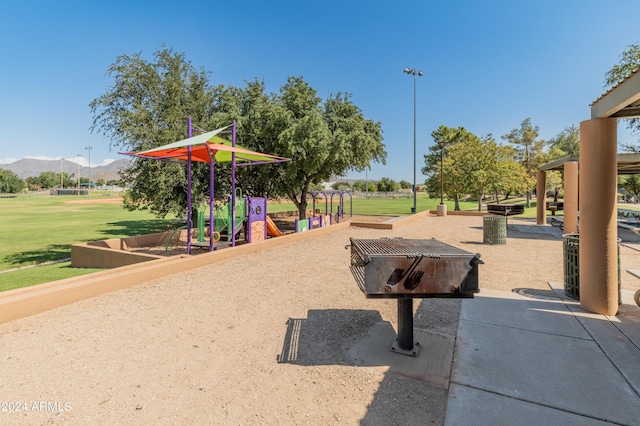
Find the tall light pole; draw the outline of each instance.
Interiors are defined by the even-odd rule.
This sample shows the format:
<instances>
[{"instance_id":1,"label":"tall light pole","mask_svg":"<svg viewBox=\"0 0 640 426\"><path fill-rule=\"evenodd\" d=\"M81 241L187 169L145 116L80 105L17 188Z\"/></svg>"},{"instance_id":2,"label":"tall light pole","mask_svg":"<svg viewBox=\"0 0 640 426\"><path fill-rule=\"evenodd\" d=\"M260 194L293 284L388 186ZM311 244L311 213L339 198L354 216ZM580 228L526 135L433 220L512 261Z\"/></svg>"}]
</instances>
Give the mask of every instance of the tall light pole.
<instances>
[{"instance_id":1,"label":"tall light pole","mask_svg":"<svg viewBox=\"0 0 640 426\"><path fill-rule=\"evenodd\" d=\"M89 178L88 185L88 194L90 194L91 184L91 151L93 147L91 146L86 146L85 149L88 150L88 157L89 165L88 180Z\"/></svg>"},{"instance_id":2,"label":"tall light pole","mask_svg":"<svg viewBox=\"0 0 640 426\"><path fill-rule=\"evenodd\" d=\"M444 204L443 201L443 165L444 151L445 145L443 142L440 147L441 149L440 170L440 205Z\"/></svg>"},{"instance_id":3,"label":"tall light pole","mask_svg":"<svg viewBox=\"0 0 640 426\"><path fill-rule=\"evenodd\" d=\"M447 144L452 141L439 140L438 146L441 150L440 163L440 203L437 207L437 216L447 216L447 207L444 203L443 193L444 183L444 172L443 174L444 167L443 163L445 148Z\"/></svg>"},{"instance_id":4,"label":"tall light pole","mask_svg":"<svg viewBox=\"0 0 640 426\"><path fill-rule=\"evenodd\" d=\"M414 149L413 156L413 207L411 213L415 214L417 206L416 176L416 80L417 76L422 76L423 74L421 71L415 68L404 68L404 73L408 74L413 75L414 85L414 108L413 145Z\"/></svg>"},{"instance_id":5,"label":"tall light pole","mask_svg":"<svg viewBox=\"0 0 640 426\"><path fill-rule=\"evenodd\" d=\"M77 179L77 194L79 197L80 193L80 162L79 160L81 156L79 155L81 154L77 154L78 159L77 168L77 174L78 172Z\"/></svg>"}]
</instances>

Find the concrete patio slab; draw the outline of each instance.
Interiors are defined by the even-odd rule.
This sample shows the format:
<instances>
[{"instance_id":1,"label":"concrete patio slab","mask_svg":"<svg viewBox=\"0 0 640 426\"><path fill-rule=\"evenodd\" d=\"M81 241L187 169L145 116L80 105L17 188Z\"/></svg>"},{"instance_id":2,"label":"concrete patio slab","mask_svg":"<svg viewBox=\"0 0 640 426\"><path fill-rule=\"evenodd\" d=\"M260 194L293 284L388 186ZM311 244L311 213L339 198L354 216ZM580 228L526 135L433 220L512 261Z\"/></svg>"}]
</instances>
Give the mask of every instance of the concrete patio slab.
<instances>
[{"instance_id":1,"label":"concrete patio slab","mask_svg":"<svg viewBox=\"0 0 640 426\"><path fill-rule=\"evenodd\" d=\"M532 297L527 297L517 293L510 293L501 291L482 289L472 303L463 303L464 307L461 313L460 319L507 327L561 335L585 339L589 338L588 334L563 303L556 298ZM554 317L553 321L547 321L552 314Z\"/></svg>"},{"instance_id":2,"label":"concrete patio slab","mask_svg":"<svg viewBox=\"0 0 640 426\"><path fill-rule=\"evenodd\" d=\"M590 320L587 328L574 315L573 308L565 308L563 302L547 300L525 300L515 293L501 292L484 292L472 301L463 301L455 352L451 383L463 387L450 395L450 406L474 405L478 395L468 389L491 393L493 402L503 404L503 398L517 401L516 412L522 407L526 414L528 404L535 404L547 410L558 410L595 421L605 421L623 424L637 424L640 414L637 389L628 378L630 374L621 372L616 362L632 363L640 350L633 345L619 344L631 353L612 360L601 347L601 339L608 345L608 340L616 338L603 335L611 332L611 322L604 316ZM506 424L521 423L519 414L516 418L505 418L500 414L502 405L493 405L494 415L492 424L500 424L501 418ZM453 409L447 412L447 423L455 424L456 416L465 416Z\"/></svg>"},{"instance_id":3,"label":"concrete patio slab","mask_svg":"<svg viewBox=\"0 0 640 426\"><path fill-rule=\"evenodd\" d=\"M543 406L481 390L453 384L450 387L445 426L474 425L481 425L510 426L515 424L522 426L556 425L561 426L594 426L609 425L610 423L549 407Z\"/></svg>"}]
</instances>

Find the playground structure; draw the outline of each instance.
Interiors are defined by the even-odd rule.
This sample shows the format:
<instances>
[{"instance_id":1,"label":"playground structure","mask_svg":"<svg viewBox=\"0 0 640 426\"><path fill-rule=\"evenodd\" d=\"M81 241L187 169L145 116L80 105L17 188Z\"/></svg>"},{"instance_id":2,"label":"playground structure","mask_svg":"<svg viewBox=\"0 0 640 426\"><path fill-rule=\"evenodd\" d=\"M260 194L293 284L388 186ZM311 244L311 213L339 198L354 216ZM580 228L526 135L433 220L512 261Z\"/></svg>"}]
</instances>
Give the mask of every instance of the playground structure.
<instances>
[{"instance_id":1,"label":"playground structure","mask_svg":"<svg viewBox=\"0 0 640 426\"><path fill-rule=\"evenodd\" d=\"M323 198L325 202L325 216L329 216L331 224L334 218L336 223L339 223L342 218L344 218L345 211L344 204L344 198L346 194L349 198L349 216L353 215L353 208L352 207L353 203L352 196L350 192L336 190L326 190L322 191L311 191L306 195L312 197L313 208L312 213L315 217L318 211L316 208L316 202ZM334 211L334 197L338 197L335 214Z\"/></svg>"},{"instance_id":2,"label":"playground structure","mask_svg":"<svg viewBox=\"0 0 640 426\"><path fill-rule=\"evenodd\" d=\"M344 216L344 196L348 194L350 201L350 208L349 215L352 216L352 197L349 192L341 191L328 190L324 191L309 191L307 197L312 197L312 208L307 219L296 219L295 224L295 232L303 232L309 230L328 226L334 223L339 223ZM324 215L320 214L320 209L316 209L316 202L321 199L325 199L325 211ZM338 196L335 213L334 214L333 201L335 196Z\"/></svg>"},{"instance_id":3,"label":"playground structure","mask_svg":"<svg viewBox=\"0 0 640 426\"><path fill-rule=\"evenodd\" d=\"M304 232L308 230L330 226L332 224L331 219L331 215L316 215L313 211L310 212L310 216L305 219L295 219L295 232Z\"/></svg>"},{"instance_id":4,"label":"playground structure","mask_svg":"<svg viewBox=\"0 0 640 426\"><path fill-rule=\"evenodd\" d=\"M267 198L253 197L243 197L240 188L236 188L236 194L232 203L230 196L227 201L214 206L214 214L209 216L214 218L213 231L210 227L210 222L206 218L208 205L202 205L197 208L197 216L196 241L192 241L191 245L204 248L210 245L209 236L216 243L222 240L227 241L238 241L240 233L244 231L244 239L247 243L264 240L267 236ZM175 229L170 235L165 244L165 251L168 251L170 245L174 240L175 235L188 228L186 224ZM233 226L234 231L230 232Z\"/></svg>"},{"instance_id":5,"label":"playground structure","mask_svg":"<svg viewBox=\"0 0 640 426\"><path fill-rule=\"evenodd\" d=\"M224 238L233 247L242 230L244 230L245 242L249 242L284 235L266 213L266 199L244 198L236 189L235 171L238 166L263 164L290 161L290 159L248 150L236 145L236 123L208 132L194 127L188 117L188 135L186 139L141 152L126 152L122 154L148 159L176 162L186 162L187 174L187 217L186 224L176 229L166 242L166 250L177 232L186 230L186 252L190 255L192 246L206 248L208 244L209 251L214 251L215 243ZM344 191L311 191L307 196L311 195L313 202L313 209L309 218L296 222L295 231L300 232L339 223L345 213L344 198L347 194L350 199L350 213L352 217L352 195ZM209 226L206 226L206 206L200 206L197 210L197 224L192 223L192 161L203 162L210 164L209 205ZM231 162L231 192L235 196L230 196L226 203L218 203L217 207L214 199L215 163ZM325 201L325 214L320 216L315 204L322 196ZM219 136L231 133L231 142ZM334 213L334 200L337 196L336 209ZM193 136L194 131L199 132L198 136ZM194 227L197 232L193 233Z\"/></svg>"},{"instance_id":6,"label":"playground structure","mask_svg":"<svg viewBox=\"0 0 640 426\"><path fill-rule=\"evenodd\" d=\"M231 247L236 245L236 236L239 229L236 223L237 218L246 216L236 209L236 179L235 175L236 167L246 165L254 165L290 161L290 159L252 151L236 145L236 124L235 120L229 125L209 132L193 127L191 118L188 118L188 135L186 139L141 152L126 152L122 154L148 159L177 162L186 162L187 172L187 212L186 231L187 244L186 253L191 254L191 245L204 246L207 238L210 251L214 251L214 243L220 239L220 231L216 231L216 214L224 217L224 207L216 213L214 197L214 187L215 163L226 162L231 162L231 193L235 195L229 198L226 220L222 219L218 222L219 226L225 228L230 236ZM193 225L190 219L192 215L192 161L204 162L209 164L210 177L209 186L209 223L214 225L209 227L208 231L204 231L204 218L203 216L202 234L198 236L198 241L192 243L192 233ZM257 215L251 223L251 231L246 231L247 241L257 238L263 228L262 236L266 234L266 226L262 228L260 222L268 223L264 218L261 222ZM263 211L266 218L266 200L263 208L254 207L254 210ZM219 136L231 133L231 142ZM193 137L194 130L201 133Z\"/></svg>"}]
</instances>

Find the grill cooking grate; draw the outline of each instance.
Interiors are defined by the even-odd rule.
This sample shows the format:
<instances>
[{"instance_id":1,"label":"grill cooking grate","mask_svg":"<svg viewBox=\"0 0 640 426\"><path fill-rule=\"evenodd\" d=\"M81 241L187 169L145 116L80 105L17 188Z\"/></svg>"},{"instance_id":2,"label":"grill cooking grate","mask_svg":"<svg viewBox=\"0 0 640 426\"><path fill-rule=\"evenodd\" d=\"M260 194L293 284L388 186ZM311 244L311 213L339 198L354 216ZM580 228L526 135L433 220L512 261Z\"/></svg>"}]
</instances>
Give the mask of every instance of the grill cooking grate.
<instances>
[{"instance_id":1,"label":"grill cooking grate","mask_svg":"<svg viewBox=\"0 0 640 426\"><path fill-rule=\"evenodd\" d=\"M434 239L408 239L398 238L358 239L350 238L351 259L350 270L361 291L368 297L391 297L395 298L416 297L472 297L472 293L478 291L477 276L477 266L480 262L478 254L474 254Z\"/></svg>"},{"instance_id":2,"label":"grill cooking grate","mask_svg":"<svg viewBox=\"0 0 640 426\"><path fill-rule=\"evenodd\" d=\"M364 259L368 256L386 256L393 255L414 257L419 256L438 258L442 256L468 256L469 253L465 251L433 239L429 240L424 240L393 238L367 239L356 239L350 238L351 243L361 255Z\"/></svg>"}]
</instances>

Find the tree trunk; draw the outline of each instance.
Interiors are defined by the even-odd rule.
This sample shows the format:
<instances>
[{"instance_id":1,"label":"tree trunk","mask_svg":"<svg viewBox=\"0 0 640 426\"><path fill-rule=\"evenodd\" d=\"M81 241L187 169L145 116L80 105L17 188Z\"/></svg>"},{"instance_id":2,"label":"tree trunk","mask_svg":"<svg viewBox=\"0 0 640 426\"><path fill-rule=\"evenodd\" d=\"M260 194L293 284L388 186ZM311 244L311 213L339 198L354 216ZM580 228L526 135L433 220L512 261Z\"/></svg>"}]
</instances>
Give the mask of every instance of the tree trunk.
<instances>
[{"instance_id":1,"label":"tree trunk","mask_svg":"<svg viewBox=\"0 0 640 426\"><path fill-rule=\"evenodd\" d=\"M478 211L481 212L482 210L483 193L479 193L478 196Z\"/></svg>"},{"instance_id":2,"label":"tree trunk","mask_svg":"<svg viewBox=\"0 0 640 426\"><path fill-rule=\"evenodd\" d=\"M288 194L289 198L294 204L298 210L299 214L299 219L301 220L306 219L306 209L307 205L306 194L305 192L304 195L301 199L302 200L298 200L295 194Z\"/></svg>"},{"instance_id":3,"label":"tree trunk","mask_svg":"<svg viewBox=\"0 0 640 426\"><path fill-rule=\"evenodd\" d=\"M289 197L297 207L299 214L299 219L301 220L306 219L306 211L308 203L307 198L310 182L306 182L306 183L300 195L300 200L297 199L296 194L290 193Z\"/></svg>"},{"instance_id":4,"label":"tree trunk","mask_svg":"<svg viewBox=\"0 0 640 426\"><path fill-rule=\"evenodd\" d=\"M454 206L454 210L456 211L460 211L459 198L458 194L455 194L454 201L455 199Z\"/></svg>"},{"instance_id":5,"label":"tree trunk","mask_svg":"<svg viewBox=\"0 0 640 426\"><path fill-rule=\"evenodd\" d=\"M531 191L527 191L526 194L526 207L529 208L531 207Z\"/></svg>"}]
</instances>

